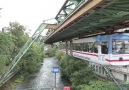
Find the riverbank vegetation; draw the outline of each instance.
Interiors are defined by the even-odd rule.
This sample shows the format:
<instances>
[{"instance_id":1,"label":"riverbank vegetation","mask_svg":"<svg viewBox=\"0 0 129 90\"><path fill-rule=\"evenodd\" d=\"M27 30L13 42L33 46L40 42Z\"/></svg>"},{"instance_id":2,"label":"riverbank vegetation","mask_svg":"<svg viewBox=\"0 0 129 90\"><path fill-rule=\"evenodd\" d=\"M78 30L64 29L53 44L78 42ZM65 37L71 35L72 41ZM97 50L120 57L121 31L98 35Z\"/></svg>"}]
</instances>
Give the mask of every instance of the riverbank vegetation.
<instances>
[{"instance_id":1,"label":"riverbank vegetation","mask_svg":"<svg viewBox=\"0 0 129 90\"><path fill-rule=\"evenodd\" d=\"M29 39L29 35L26 33L25 32L26 28L22 25L21 25L17 22L10 22L8 27L4 27L0 33L0 75L1 75L6 72L7 69L10 64L14 58L18 53L23 46L27 41ZM20 75L18 75L18 77L15 78L17 79L12 81L12 82L16 83L11 85L14 87L15 85L16 84L21 82L24 78L25 77L28 75L33 73L36 72L41 65L43 58L43 43L39 43L43 40L40 38L38 38L29 49L22 58L14 70L20 68L20 72L19 70Z\"/></svg>"},{"instance_id":2,"label":"riverbank vegetation","mask_svg":"<svg viewBox=\"0 0 129 90\"><path fill-rule=\"evenodd\" d=\"M98 78L92 70L93 69L89 67L89 63L87 61L78 59L70 56L61 54L61 53L58 49L57 52L56 51L55 55L59 61L59 64L62 78L65 78L68 82L69 80L70 85L73 90L116 90L116 87L112 86L109 85L112 85L108 82Z\"/></svg>"},{"instance_id":3,"label":"riverbank vegetation","mask_svg":"<svg viewBox=\"0 0 129 90\"><path fill-rule=\"evenodd\" d=\"M57 49L58 47L54 45L45 45L44 56L45 58L50 57L54 57Z\"/></svg>"}]
</instances>

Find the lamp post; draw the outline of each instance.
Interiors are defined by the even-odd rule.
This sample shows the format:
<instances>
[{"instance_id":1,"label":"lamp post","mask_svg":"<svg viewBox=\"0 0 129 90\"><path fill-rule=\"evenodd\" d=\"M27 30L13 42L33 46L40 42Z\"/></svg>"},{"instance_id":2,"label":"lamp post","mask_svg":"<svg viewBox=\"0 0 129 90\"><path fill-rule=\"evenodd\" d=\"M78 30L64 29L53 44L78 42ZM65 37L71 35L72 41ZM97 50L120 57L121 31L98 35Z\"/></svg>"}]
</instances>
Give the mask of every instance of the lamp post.
<instances>
[{"instance_id":1,"label":"lamp post","mask_svg":"<svg viewBox=\"0 0 129 90\"><path fill-rule=\"evenodd\" d=\"M53 67L53 70L52 71L55 75L55 86L54 86L56 90L56 73L59 73L59 67Z\"/></svg>"}]
</instances>

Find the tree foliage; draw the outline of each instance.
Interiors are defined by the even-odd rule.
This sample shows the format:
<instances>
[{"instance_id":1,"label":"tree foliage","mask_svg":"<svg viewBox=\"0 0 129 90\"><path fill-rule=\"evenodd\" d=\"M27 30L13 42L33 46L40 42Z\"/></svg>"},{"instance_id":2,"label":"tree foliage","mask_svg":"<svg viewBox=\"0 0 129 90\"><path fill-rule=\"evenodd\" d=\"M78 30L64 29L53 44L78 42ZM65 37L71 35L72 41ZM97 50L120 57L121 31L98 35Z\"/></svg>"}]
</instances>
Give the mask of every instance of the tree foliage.
<instances>
[{"instance_id":1,"label":"tree foliage","mask_svg":"<svg viewBox=\"0 0 129 90\"><path fill-rule=\"evenodd\" d=\"M56 50L59 48L55 45L46 45L47 51L46 49L44 54L48 56L48 57L52 57L55 56Z\"/></svg>"},{"instance_id":2,"label":"tree foliage","mask_svg":"<svg viewBox=\"0 0 129 90\"><path fill-rule=\"evenodd\" d=\"M1 33L0 34L0 72L2 72L3 68L5 68L6 65L7 67L10 61L11 55L11 51L10 53L12 47L13 49L14 46L13 40L12 39L12 35L11 37L9 33L3 33L5 32Z\"/></svg>"},{"instance_id":3,"label":"tree foliage","mask_svg":"<svg viewBox=\"0 0 129 90\"><path fill-rule=\"evenodd\" d=\"M55 54L58 59L60 59L59 62L61 74L61 76L70 82L71 86L72 89L75 90L116 90L116 87L114 86L110 87L111 83L110 85L108 82L98 79L95 74L94 74L89 66L89 63L87 61L78 59L70 56L61 54L61 52L59 51L57 51L56 54Z\"/></svg>"},{"instance_id":4,"label":"tree foliage","mask_svg":"<svg viewBox=\"0 0 129 90\"><path fill-rule=\"evenodd\" d=\"M43 47L39 42L35 42L30 48L24 56L22 60L21 59L22 63L22 69L27 72L29 73L33 73L33 72L37 71L41 64L43 59L43 55L42 51L43 53L42 47Z\"/></svg>"},{"instance_id":5,"label":"tree foliage","mask_svg":"<svg viewBox=\"0 0 129 90\"><path fill-rule=\"evenodd\" d=\"M23 32L27 29L22 25L21 25L17 22L10 22L8 28L7 26L6 31L8 31L12 37L13 39L14 45L15 43L15 48L12 49L12 51L14 54L15 55L19 52L22 47L26 42L28 40L29 36L25 33Z\"/></svg>"},{"instance_id":6,"label":"tree foliage","mask_svg":"<svg viewBox=\"0 0 129 90\"><path fill-rule=\"evenodd\" d=\"M117 90L119 89L115 86L114 86L107 82L103 80L91 80L89 84L88 85L86 84L80 85L75 89L78 90Z\"/></svg>"},{"instance_id":7,"label":"tree foliage","mask_svg":"<svg viewBox=\"0 0 129 90\"><path fill-rule=\"evenodd\" d=\"M62 55L62 54L57 48L55 55L58 60L60 60Z\"/></svg>"},{"instance_id":8,"label":"tree foliage","mask_svg":"<svg viewBox=\"0 0 129 90\"><path fill-rule=\"evenodd\" d=\"M90 80L91 80L96 77L95 76L94 74L88 66L89 65L88 62L87 62L83 60L78 59L70 56L64 55L61 56L61 58L59 61L60 65L61 76L69 81L70 81L70 82L72 86L72 88L73 88L75 89L78 85L83 84L89 84ZM58 53L57 51L56 56L60 57L60 56L58 56L62 54L59 54L59 51Z\"/></svg>"},{"instance_id":9,"label":"tree foliage","mask_svg":"<svg viewBox=\"0 0 129 90\"><path fill-rule=\"evenodd\" d=\"M1 31L5 31L0 33L0 72L2 72L2 69L9 65L10 63L18 53L23 46L27 41L29 38L29 37L24 31L27 29L22 25L21 25L17 22L10 22L8 27L6 27ZM36 70L39 66L41 62L43 56L42 55L42 47L41 42L39 45L38 41L40 40L37 40L37 42L33 44L31 48L30 48L28 52L26 52L26 53L20 62L20 63L16 66L21 68L27 72L32 72Z\"/></svg>"}]
</instances>

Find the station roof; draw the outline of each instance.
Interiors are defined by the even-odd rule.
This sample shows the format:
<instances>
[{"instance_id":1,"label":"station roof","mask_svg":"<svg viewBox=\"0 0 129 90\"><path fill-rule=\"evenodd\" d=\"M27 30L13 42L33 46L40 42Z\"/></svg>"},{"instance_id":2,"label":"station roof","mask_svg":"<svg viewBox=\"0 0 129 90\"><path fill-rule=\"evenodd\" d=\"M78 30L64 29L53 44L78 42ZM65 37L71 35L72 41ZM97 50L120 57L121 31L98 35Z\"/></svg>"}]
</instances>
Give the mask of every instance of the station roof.
<instances>
[{"instance_id":1,"label":"station roof","mask_svg":"<svg viewBox=\"0 0 129 90\"><path fill-rule=\"evenodd\" d=\"M50 35L46 38L45 43L50 44L54 43L55 42L61 41L68 40L75 37L80 36L78 37L85 36L91 34L103 32L110 32L112 28L113 29L115 28L113 27L120 25L124 23L128 20L129 20L129 0L86 0L82 2L81 0L80 0L81 4L79 2L77 8L73 9L74 10L70 12L68 16L66 16L64 20L60 21L59 20L59 24L56 30ZM64 6L65 8L67 3L66 3L65 3L55 18L60 19L62 14L61 15L61 10L64 10ZM78 0L69 0L71 1L80 1ZM65 12L63 16L67 15L65 14ZM67 2L68 2L68 0L66 1Z\"/></svg>"}]
</instances>

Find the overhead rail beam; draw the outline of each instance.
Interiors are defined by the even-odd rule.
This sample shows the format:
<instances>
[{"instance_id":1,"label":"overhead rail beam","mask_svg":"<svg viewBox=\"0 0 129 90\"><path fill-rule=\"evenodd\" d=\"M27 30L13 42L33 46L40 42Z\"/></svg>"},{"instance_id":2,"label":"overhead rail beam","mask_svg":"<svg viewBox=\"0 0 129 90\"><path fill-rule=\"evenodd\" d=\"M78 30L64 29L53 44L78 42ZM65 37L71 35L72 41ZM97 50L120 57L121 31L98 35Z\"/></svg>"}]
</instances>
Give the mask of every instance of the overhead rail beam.
<instances>
[{"instance_id":1,"label":"overhead rail beam","mask_svg":"<svg viewBox=\"0 0 129 90\"><path fill-rule=\"evenodd\" d=\"M44 29L49 29L56 30L58 26L56 25L58 24L47 24L47 27Z\"/></svg>"},{"instance_id":2,"label":"overhead rail beam","mask_svg":"<svg viewBox=\"0 0 129 90\"><path fill-rule=\"evenodd\" d=\"M67 18L67 20L66 20L59 26L55 32L50 35L47 39L49 39L49 37L50 37L57 33L57 32L61 32L59 31L63 30L64 26L65 27L76 20L80 17L82 16L90 10L94 8L103 3L104 0L93 0L87 3L86 1L82 6L83 7L79 7L81 8L75 10L72 14L72 15Z\"/></svg>"},{"instance_id":3,"label":"overhead rail beam","mask_svg":"<svg viewBox=\"0 0 129 90\"><path fill-rule=\"evenodd\" d=\"M86 4L85 4L77 10L73 11L74 13L68 18L64 21L63 22L57 29L57 30L50 35L49 35L45 41L45 43L53 43L59 41L61 41L72 38L79 36L85 36L89 34L92 34L92 32L96 33L107 32L108 30L108 32L112 31L109 29L117 26L123 25L124 23L125 22L129 20L129 4L128 6L129 0L93 0Z\"/></svg>"}]
</instances>

